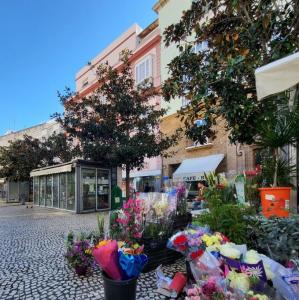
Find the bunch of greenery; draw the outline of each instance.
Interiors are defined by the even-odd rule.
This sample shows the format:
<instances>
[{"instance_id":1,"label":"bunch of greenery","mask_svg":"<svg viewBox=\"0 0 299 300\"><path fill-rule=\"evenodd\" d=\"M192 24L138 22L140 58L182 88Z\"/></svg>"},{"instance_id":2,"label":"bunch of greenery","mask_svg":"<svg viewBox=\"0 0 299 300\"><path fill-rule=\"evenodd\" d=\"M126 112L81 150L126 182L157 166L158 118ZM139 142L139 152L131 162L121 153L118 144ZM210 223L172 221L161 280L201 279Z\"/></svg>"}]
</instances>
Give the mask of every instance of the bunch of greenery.
<instances>
[{"instance_id":1,"label":"bunch of greenery","mask_svg":"<svg viewBox=\"0 0 299 300\"><path fill-rule=\"evenodd\" d=\"M97 214L97 218L98 228L99 234L103 236L104 238L105 224L105 215L103 213L99 214L101 213Z\"/></svg>"},{"instance_id":2,"label":"bunch of greenery","mask_svg":"<svg viewBox=\"0 0 299 300\"><path fill-rule=\"evenodd\" d=\"M212 231L218 231L229 237L234 243L245 243L247 238L247 218L256 212L252 208L237 204L236 196L234 196L235 190L233 185L219 185L219 177L217 180L217 176L214 174L206 177L210 185L206 190L205 197L209 211L202 214L194 218L192 224L201 226L208 225Z\"/></svg>"},{"instance_id":3,"label":"bunch of greenery","mask_svg":"<svg viewBox=\"0 0 299 300\"><path fill-rule=\"evenodd\" d=\"M122 229L120 225L117 221L118 217L118 212L116 211L112 211L110 212L109 225L109 235L111 239L120 240L121 238L122 233Z\"/></svg>"},{"instance_id":4,"label":"bunch of greenery","mask_svg":"<svg viewBox=\"0 0 299 300\"><path fill-rule=\"evenodd\" d=\"M292 250L299 252L299 217L295 215L288 218L272 218L268 219L263 217L253 217L249 219L247 232L248 239L247 244L251 247L271 257L275 260L284 263L290 258Z\"/></svg>"},{"instance_id":5,"label":"bunch of greenery","mask_svg":"<svg viewBox=\"0 0 299 300\"><path fill-rule=\"evenodd\" d=\"M296 146L299 136L299 102L294 106L292 110L289 110L289 98L281 98L279 102L279 106L275 112L273 112L271 116L267 116L263 122L258 125L259 133L255 138L255 144L257 148L262 150L266 154L262 162L262 175L264 178L266 185L275 187L278 186L290 185L291 177L294 172L294 166L290 166L289 161L281 158L281 154L285 152L284 147L291 145Z\"/></svg>"},{"instance_id":6,"label":"bunch of greenery","mask_svg":"<svg viewBox=\"0 0 299 300\"><path fill-rule=\"evenodd\" d=\"M144 225L143 238L151 238L155 240L159 240L167 238L169 238L172 232L172 222L167 221L165 220L161 220L163 221L151 222L147 223Z\"/></svg>"},{"instance_id":7,"label":"bunch of greenery","mask_svg":"<svg viewBox=\"0 0 299 300\"><path fill-rule=\"evenodd\" d=\"M247 243L247 222L246 218L254 213L253 209L244 206L233 204L223 204L221 205L216 205L209 209L210 211L198 216L194 218L192 224L201 226L208 225L212 231L217 231L222 233L228 237L232 241L238 244Z\"/></svg>"},{"instance_id":8,"label":"bunch of greenery","mask_svg":"<svg viewBox=\"0 0 299 300\"><path fill-rule=\"evenodd\" d=\"M260 183L259 175L257 176L251 176L253 177L246 176L245 179L245 184L244 188L245 192L245 198L248 203L249 201L250 206L255 209L256 212L259 212L261 203L260 198L258 187L261 186Z\"/></svg>"},{"instance_id":9,"label":"bunch of greenery","mask_svg":"<svg viewBox=\"0 0 299 300\"><path fill-rule=\"evenodd\" d=\"M221 182L221 178L219 174L216 175L215 172L210 172L209 174L205 174L205 178L208 184L208 186L205 190L205 197L207 204L208 207L218 206L222 204L229 203L231 203L236 204L237 202L235 195L235 187L233 183L226 183L225 185Z\"/></svg>"}]
</instances>

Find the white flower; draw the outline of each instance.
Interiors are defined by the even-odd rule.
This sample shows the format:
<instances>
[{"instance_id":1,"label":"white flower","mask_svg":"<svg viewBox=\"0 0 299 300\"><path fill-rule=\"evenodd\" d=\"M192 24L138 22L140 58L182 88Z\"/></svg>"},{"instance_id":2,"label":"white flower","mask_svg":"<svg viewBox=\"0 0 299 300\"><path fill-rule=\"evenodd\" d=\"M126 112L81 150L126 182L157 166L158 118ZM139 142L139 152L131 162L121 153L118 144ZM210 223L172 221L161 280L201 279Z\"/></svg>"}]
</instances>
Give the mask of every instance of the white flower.
<instances>
[{"instance_id":1,"label":"white flower","mask_svg":"<svg viewBox=\"0 0 299 300\"><path fill-rule=\"evenodd\" d=\"M245 271L246 275L251 276L249 277L253 277L260 278L262 276L263 272L260 266L256 266L258 267L246 267Z\"/></svg>"},{"instance_id":2,"label":"white flower","mask_svg":"<svg viewBox=\"0 0 299 300\"><path fill-rule=\"evenodd\" d=\"M237 249L232 246L236 245L232 243L227 243L225 244L224 244L219 247L221 255L225 256L232 259L239 259L241 254L241 252Z\"/></svg>"},{"instance_id":3,"label":"white flower","mask_svg":"<svg viewBox=\"0 0 299 300\"><path fill-rule=\"evenodd\" d=\"M253 250L248 250L250 251L247 251L244 257L244 262L248 264L257 264L261 259L261 258L257 251Z\"/></svg>"},{"instance_id":4,"label":"white flower","mask_svg":"<svg viewBox=\"0 0 299 300\"><path fill-rule=\"evenodd\" d=\"M261 258L260 254L257 251L253 250L248 250L250 251L247 251L244 257L244 262L248 264L256 264L263 259ZM275 276L271 270L269 265L267 263L263 262L264 267L267 279L270 280L274 278Z\"/></svg>"},{"instance_id":5,"label":"white flower","mask_svg":"<svg viewBox=\"0 0 299 300\"><path fill-rule=\"evenodd\" d=\"M234 271L230 271L227 277L229 279L230 283L230 287L234 289L238 289L245 293L247 293L249 290L250 286L250 282L249 278L246 274L242 273L238 273Z\"/></svg>"}]
</instances>

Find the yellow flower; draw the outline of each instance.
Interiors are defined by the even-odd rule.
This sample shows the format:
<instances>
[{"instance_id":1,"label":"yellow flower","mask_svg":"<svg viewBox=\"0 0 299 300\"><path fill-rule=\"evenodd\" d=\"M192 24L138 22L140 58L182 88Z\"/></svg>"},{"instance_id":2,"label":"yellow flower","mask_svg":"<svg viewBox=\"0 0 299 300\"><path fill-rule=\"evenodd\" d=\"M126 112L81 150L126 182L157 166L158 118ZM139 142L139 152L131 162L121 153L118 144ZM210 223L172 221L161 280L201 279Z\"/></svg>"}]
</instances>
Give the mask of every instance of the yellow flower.
<instances>
[{"instance_id":1,"label":"yellow flower","mask_svg":"<svg viewBox=\"0 0 299 300\"><path fill-rule=\"evenodd\" d=\"M92 250L91 249L87 249L86 251L85 249L85 254L91 255L92 254Z\"/></svg>"},{"instance_id":2,"label":"yellow flower","mask_svg":"<svg viewBox=\"0 0 299 300\"><path fill-rule=\"evenodd\" d=\"M104 246L108 244L111 240L103 240L99 242L96 247L98 248Z\"/></svg>"},{"instance_id":3,"label":"yellow flower","mask_svg":"<svg viewBox=\"0 0 299 300\"><path fill-rule=\"evenodd\" d=\"M202 237L202 241L204 241L206 245L206 246L210 247L209 246L215 245L217 245L215 246L220 245L220 238L218 236L214 235L210 236L206 234L205 233Z\"/></svg>"},{"instance_id":4,"label":"yellow flower","mask_svg":"<svg viewBox=\"0 0 299 300\"><path fill-rule=\"evenodd\" d=\"M122 241L118 241L118 248L122 248L125 244L126 243Z\"/></svg>"}]
</instances>

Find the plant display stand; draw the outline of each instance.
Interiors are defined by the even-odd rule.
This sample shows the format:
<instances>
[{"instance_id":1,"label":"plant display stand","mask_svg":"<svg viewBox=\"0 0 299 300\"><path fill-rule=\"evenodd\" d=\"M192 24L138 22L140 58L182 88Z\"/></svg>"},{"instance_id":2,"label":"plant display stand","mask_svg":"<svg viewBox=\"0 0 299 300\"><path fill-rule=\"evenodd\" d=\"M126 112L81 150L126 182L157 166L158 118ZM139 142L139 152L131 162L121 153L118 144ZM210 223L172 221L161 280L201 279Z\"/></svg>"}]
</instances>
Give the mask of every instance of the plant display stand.
<instances>
[{"instance_id":1,"label":"plant display stand","mask_svg":"<svg viewBox=\"0 0 299 300\"><path fill-rule=\"evenodd\" d=\"M175 251L171 250L167 248L167 244L168 238L157 242L153 239L144 239L140 242L144 244L144 252L148 257L148 262L143 271L144 273L151 271L155 269L160 265L166 265L174 263L177 259L181 258L182 256L181 254Z\"/></svg>"},{"instance_id":2,"label":"plant display stand","mask_svg":"<svg viewBox=\"0 0 299 300\"><path fill-rule=\"evenodd\" d=\"M168 249L167 246L168 239L170 235L159 240L152 238L143 238L140 242L140 244L144 244L144 252L148 257L148 263L145 267L143 272L147 272L151 271L155 269L160 265L166 265L174 263L178 259L182 257L182 255L175 251ZM192 217L191 213L187 213L186 215L176 216L174 218L172 230L171 235L175 232L179 230L183 229L192 221Z\"/></svg>"},{"instance_id":3,"label":"plant display stand","mask_svg":"<svg viewBox=\"0 0 299 300\"><path fill-rule=\"evenodd\" d=\"M173 232L185 229L188 224L192 222L192 214L188 212L184 215L177 215L174 217L173 228Z\"/></svg>"}]
</instances>

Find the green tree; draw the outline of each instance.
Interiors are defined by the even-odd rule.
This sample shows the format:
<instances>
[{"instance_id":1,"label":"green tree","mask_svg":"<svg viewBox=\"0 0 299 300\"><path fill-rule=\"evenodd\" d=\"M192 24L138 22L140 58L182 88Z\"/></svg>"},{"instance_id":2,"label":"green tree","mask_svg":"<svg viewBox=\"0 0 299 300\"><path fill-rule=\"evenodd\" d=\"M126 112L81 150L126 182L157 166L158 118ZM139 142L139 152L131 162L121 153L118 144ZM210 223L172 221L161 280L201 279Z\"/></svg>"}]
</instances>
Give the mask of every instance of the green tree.
<instances>
[{"instance_id":1,"label":"green tree","mask_svg":"<svg viewBox=\"0 0 299 300\"><path fill-rule=\"evenodd\" d=\"M0 147L0 177L5 177L12 181L26 181L30 179L30 172L34 169L45 166L46 162L45 157L47 156L47 152L39 140L26 135L24 135L23 139L13 140L15 141L10 141L8 146Z\"/></svg>"},{"instance_id":2,"label":"green tree","mask_svg":"<svg viewBox=\"0 0 299 300\"><path fill-rule=\"evenodd\" d=\"M0 147L0 177L5 177L12 181L28 181L30 178L30 172L34 169L56 164L62 162L66 162L72 159L75 154L77 153L75 149L62 133L57 134L53 133L50 137L42 141L27 135L24 135L22 139L10 141L8 146Z\"/></svg>"},{"instance_id":3,"label":"green tree","mask_svg":"<svg viewBox=\"0 0 299 300\"><path fill-rule=\"evenodd\" d=\"M289 0L280 1L260 0L202 0L193 2L190 10L184 12L181 21L168 27L165 31L165 42L167 46L175 42L180 51L180 55L173 59L169 65L170 77L164 84L163 89L164 98L168 101L177 96L185 97L190 100L190 105L186 108L181 110L180 114L186 126L186 134L193 140L202 142L206 137L215 138L214 126L219 118L226 120L226 127L229 131L231 141L250 144L254 143L262 129L260 125L277 112L277 106L278 96L273 96L258 102L256 92L254 72L256 68L298 51L299 47L299 1ZM197 127L193 121L199 118L205 119L205 125ZM197 53L193 50L194 45L204 45Z\"/></svg>"},{"instance_id":4,"label":"green tree","mask_svg":"<svg viewBox=\"0 0 299 300\"><path fill-rule=\"evenodd\" d=\"M74 147L71 141L67 138L66 134L62 133L57 133L55 132L45 140L42 142L42 146L45 147L46 153L47 154L45 159L47 160L47 165L52 165L56 163L61 163L68 162L78 155L77 147Z\"/></svg>"},{"instance_id":5,"label":"green tree","mask_svg":"<svg viewBox=\"0 0 299 300\"><path fill-rule=\"evenodd\" d=\"M161 118L165 114L165 110L160 108L158 103L155 102L155 97L159 95L156 88L148 80L137 86L136 86L129 61L130 53L124 52L122 58L123 63L119 71L106 64L99 66L97 73L100 86L89 96L80 99L78 96L67 89L65 94L59 94L61 101L65 108L65 113L62 115L56 114L57 119L61 124L70 138L78 142L81 153L84 159L88 159L96 161L104 161L114 167L119 166L124 167L126 174L126 195L129 196L129 172L134 168L142 168L145 157L149 158L161 155L166 155L165 151L176 142L177 134L170 136L165 136L159 129L159 122Z\"/></svg>"}]
</instances>

